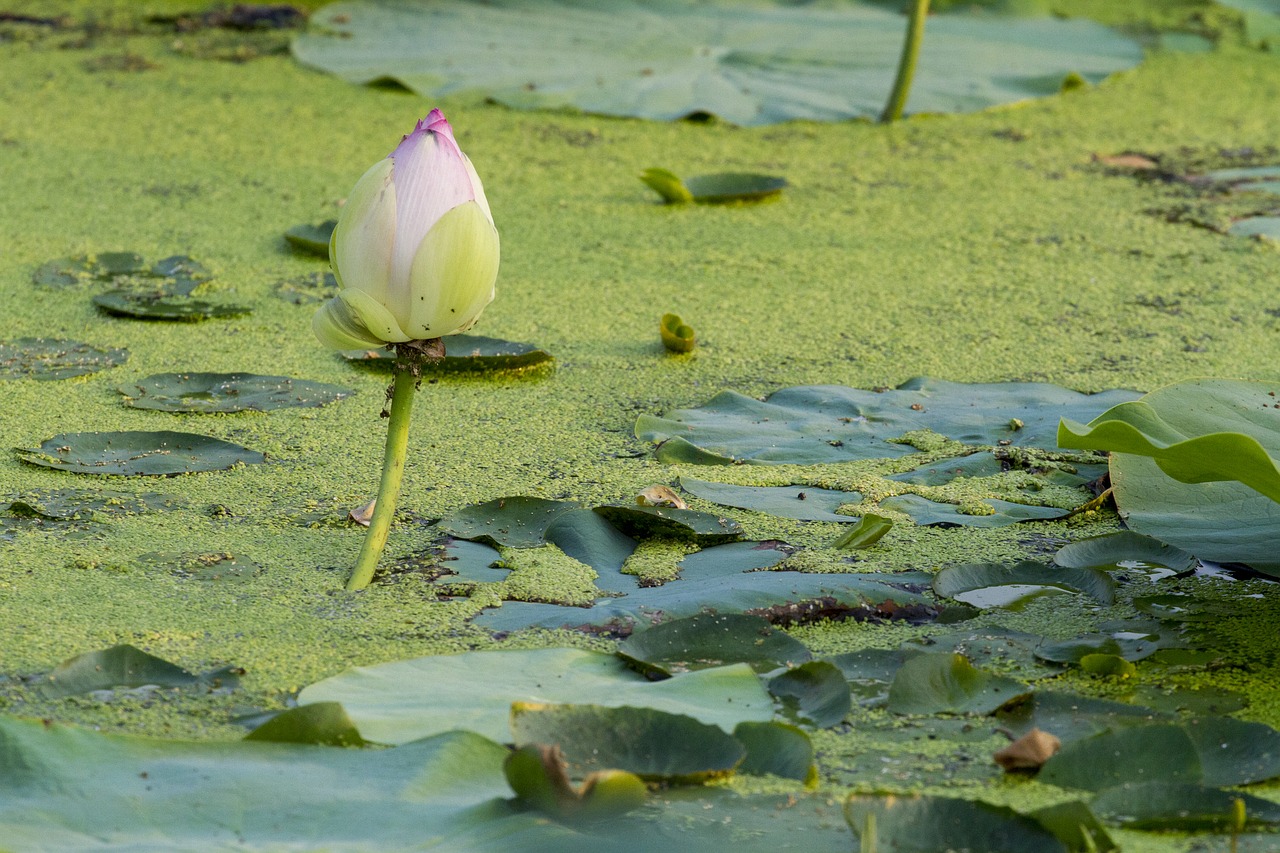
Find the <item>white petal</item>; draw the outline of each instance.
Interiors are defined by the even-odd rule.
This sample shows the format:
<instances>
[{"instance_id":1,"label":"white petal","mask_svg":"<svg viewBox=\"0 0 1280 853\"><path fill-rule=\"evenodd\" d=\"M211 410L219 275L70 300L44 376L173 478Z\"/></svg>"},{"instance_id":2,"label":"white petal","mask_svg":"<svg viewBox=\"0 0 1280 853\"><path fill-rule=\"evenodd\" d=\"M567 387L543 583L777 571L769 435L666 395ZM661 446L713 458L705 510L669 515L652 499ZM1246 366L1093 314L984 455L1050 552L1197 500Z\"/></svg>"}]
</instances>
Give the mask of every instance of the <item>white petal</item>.
<instances>
[{"instance_id":1,"label":"white petal","mask_svg":"<svg viewBox=\"0 0 1280 853\"><path fill-rule=\"evenodd\" d=\"M395 234L396 208L396 191L392 181L392 162L385 158L368 170L357 183L340 215L330 242L330 262L343 287L360 291L383 303L387 299Z\"/></svg>"}]
</instances>

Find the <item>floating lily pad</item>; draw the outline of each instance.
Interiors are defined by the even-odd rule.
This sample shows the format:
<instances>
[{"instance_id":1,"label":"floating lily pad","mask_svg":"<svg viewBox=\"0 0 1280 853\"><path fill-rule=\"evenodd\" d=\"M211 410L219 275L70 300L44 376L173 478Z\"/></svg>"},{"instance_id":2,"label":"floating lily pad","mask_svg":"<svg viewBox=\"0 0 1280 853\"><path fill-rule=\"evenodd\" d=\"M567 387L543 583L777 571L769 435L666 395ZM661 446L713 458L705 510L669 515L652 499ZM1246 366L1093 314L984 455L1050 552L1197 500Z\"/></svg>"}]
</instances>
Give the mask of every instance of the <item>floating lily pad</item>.
<instances>
[{"instance_id":1,"label":"floating lily pad","mask_svg":"<svg viewBox=\"0 0 1280 853\"><path fill-rule=\"evenodd\" d=\"M744 722L735 727L732 735L746 748L747 756L737 768L737 772L752 775L771 775L803 781L807 784L814 784L817 780L817 769L815 763L815 750L809 737L802 729L785 723L773 721L769 722Z\"/></svg>"},{"instance_id":2,"label":"floating lily pad","mask_svg":"<svg viewBox=\"0 0 1280 853\"><path fill-rule=\"evenodd\" d=\"M737 521L720 516L693 510L631 504L610 504L597 507L593 510L628 535L636 538L659 537L696 542L702 545L718 544L739 538L742 534L742 527Z\"/></svg>"},{"instance_id":3,"label":"floating lily pad","mask_svg":"<svg viewBox=\"0 0 1280 853\"><path fill-rule=\"evenodd\" d=\"M1280 823L1280 805L1242 792L1222 790L1195 784L1152 781L1122 785L1100 792L1090 806L1103 819L1132 830L1200 832L1208 831L1224 832L1236 829L1269 827ZM1237 826L1234 819L1238 801L1244 807L1246 818L1245 826Z\"/></svg>"},{"instance_id":4,"label":"floating lily pad","mask_svg":"<svg viewBox=\"0 0 1280 853\"><path fill-rule=\"evenodd\" d=\"M436 837L446 838L453 849L492 850L497 837L514 849L564 849L582 853L585 847L560 848L556 840L565 832L494 802L512 795L501 770L507 749L470 732L450 732L393 750L338 749L327 746L250 741L200 742L110 735L48 722L0 719L0 772L4 793L0 798L0 831L11 848L200 850L223 849L267 850L332 848L402 850Z\"/></svg>"},{"instance_id":5,"label":"floating lily pad","mask_svg":"<svg viewBox=\"0 0 1280 853\"><path fill-rule=\"evenodd\" d=\"M921 485L934 486L947 484L960 477L983 477L992 476L1002 473L1004 469L1000 461L990 453L973 453L968 455L936 462L899 474L892 475L887 479Z\"/></svg>"},{"instance_id":6,"label":"floating lily pad","mask_svg":"<svg viewBox=\"0 0 1280 853\"><path fill-rule=\"evenodd\" d=\"M127 283L144 284L171 295L188 295L213 276L202 264L187 256L171 256L149 265L140 254L129 252L109 252L60 259L48 262L37 269L33 275L33 280L36 284L53 287L66 287L98 282L111 282L118 286Z\"/></svg>"},{"instance_id":7,"label":"floating lily pad","mask_svg":"<svg viewBox=\"0 0 1280 853\"><path fill-rule=\"evenodd\" d=\"M37 449L14 451L20 460L29 464L84 474L127 476L160 476L227 469L237 465L260 464L266 460L263 454L226 441L196 434L168 431L125 431L121 432L94 432L61 434L47 440Z\"/></svg>"},{"instance_id":8,"label":"floating lily pad","mask_svg":"<svg viewBox=\"0 0 1280 853\"><path fill-rule=\"evenodd\" d=\"M346 747L363 746L365 742L340 703L317 703L292 708L274 716L254 729L246 736L245 740L324 745Z\"/></svg>"},{"instance_id":9,"label":"floating lily pad","mask_svg":"<svg viewBox=\"0 0 1280 853\"><path fill-rule=\"evenodd\" d=\"M346 397L354 392L330 384L278 376L266 376L244 373L164 373L149 376L116 389L126 397L126 405L136 408L163 411L213 413L218 412L265 411L289 407L317 407Z\"/></svg>"},{"instance_id":10,"label":"floating lily pad","mask_svg":"<svg viewBox=\"0 0 1280 853\"><path fill-rule=\"evenodd\" d=\"M784 712L801 724L807 724L819 728L829 728L842 722L852 708L850 688L841 669L828 661L810 661L790 668L770 679L768 685L769 692L782 702Z\"/></svg>"},{"instance_id":11,"label":"floating lily pad","mask_svg":"<svg viewBox=\"0 0 1280 853\"><path fill-rule=\"evenodd\" d=\"M431 99L453 92L486 97L515 108L573 108L589 112L665 120L710 113L735 124L759 125L799 119L834 121L878 116L891 89L902 46L904 21L897 11L859 4L833 8L691 3L678 0L619 0L598 6L556 1L484 3L449 0L424 8L367 2L335 3L312 16L313 31L296 37L292 50L299 61L357 83L393 80ZM968 111L1058 92L1063 76L1074 71L1090 82L1139 63L1143 52L1137 43L1093 22L958 14L931 18L910 101L912 112Z\"/></svg>"},{"instance_id":12,"label":"floating lily pad","mask_svg":"<svg viewBox=\"0 0 1280 853\"><path fill-rule=\"evenodd\" d=\"M974 667L963 655L947 653L923 653L908 658L897 671L890 687L887 706L890 711L900 714L988 714L1029 691L1026 685L1013 679L990 674Z\"/></svg>"},{"instance_id":13,"label":"floating lily pad","mask_svg":"<svg viewBox=\"0 0 1280 853\"><path fill-rule=\"evenodd\" d=\"M1127 783L1158 781L1233 787L1280 777L1280 734L1266 725L1219 717L1194 720L1184 724L1158 723L1114 729L1066 745L1042 770L1040 780L1063 786L1099 791Z\"/></svg>"},{"instance_id":14,"label":"floating lily pad","mask_svg":"<svg viewBox=\"0 0 1280 853\"><path fill-rule=\"evenodd\" d=\"M932 631L922 637L907 641L900 647L902 652L912 654L924 651L933 652L952 652L961 654L973 665L1031 681L1062 673L1061 666L1051 666L1037 656L1037 651L1045 642L1045 638L1039 635L993 626L966 628L945 632Z\"/></svg>"},{"instance_id":15,"label":"floating lily pad","mask_svg":"<svg viewBox=\"0 0 1280 853\"><path fill-rule=\"evenodd\" d=\"M1035 506L996 499L983 499L963 508L955 504L932 501L915 494L904 494L883 499L879 504L883 508L905 513L919 526L966 527L995 528L1028 521L1049 520L1063 517L1069 514L1070 510L1053 507Z\"/></svg>"},{"instance_id":16,"label":"floating lily pad","mask_svg":"<svg viewBox=\"0 0 1280 853\"><path fill-rule=\"evenodd\" d=\"M729 731L744 720L766 721L772 718L772 701L749 666L736 665L686 673L653 683L613 655L573 649L485 651L426 657L367 667L356 668L304 688L298 697L301 704L332 701L341 703L367 740L399 745L449 729L467 729L504 742L509 739L509 715L512 702L589 703L650 708L686 715Z\"/></svg>"},{"instance_id":17,"label":"floating lily pad","mask_svg":"<svg viewBox=\"0 0 1280 853\"><path fill-rule=\"evenodd\" d=\"M746 747L720 728L686 716L648 708L515 702L511 709L511 731L515 745L554 744L561 748L570 773L580 778L601 770L622 769L650 782L695 783L729 775L746 756Z\"/></svg>"},{"instance_id":18,"label":"floating lily pad","mask_svg":"<svg viewBox=\"0 0 1280 853\"><path fill-rule=\"evenodd\" d=\"M946 850L982 851L986 853L1068 853L1068 847L1040 823L1009 808L978 801L938 797L852 794L845 803L845 817L857 837L863 851L893 851L903 853L929 853Z\"/></svg>"},{"instance_id":19,"label":"floating lily pad","mask_svg":"<svg viewBox=\"0 0 1280 853\"><path fill-rule=\"evenodd\" d=\"M262 567L250 558L228 552L161 552L140 555L138 561L149 568L162 570L178 578L210 582L241 582L249 580L263 572Z\"/></svg>"},{"instance_id":20,"label":"floating lily pad","mask_svg":"<svg viewBox=\"0 0 1280 853\"><path fill-rule=\"evenodd\" d=\"M1131 725L1140 725L1169 719L1169 715L1143 706L1094 698L1073 693L1038 690L1033 694L999 709L995 717L1015 736L1021 736L1036 728L1053 734L1064 743L1081 739L1105 731Z\"/></svg>"},{"instance_id":21,"label":"floating lily pad","mask_svg":"<svg viewBox=\"0 0 1280 853\"><path fill-rule=\"evenodd\" d=\"M699 464L764 463L810 464L903 456L917 451L911 446L891 441L909 432L926 429L967 444L981 446L1008 445L1056 449L1058 419L1102 412L1117 403L1137 398L1135 392L1115 391L1086 395L1049 384L1023 383L964 384L920 377L888 391L868 391L839 386L799 386L780 390L762 401L730 391L721 392L701 408L673 411L662 417L643 415L636 421L636 437L659 444L657 455L661 461Z\"/></svg>"},{"instance_id":22,"label":"floating lily pad","mask_svg":"<svg viewBox=\"0 0 1280 853\"><path fill-rule=\"evenodd\" d=\"M512 496L466 507L449 514L438 523L441 530L457 538L478 541L489 545L525 548L544 545L547 528L563 514L583 508L579 503L525 496Z\"/></svg>"},{"instance_id":23,"label":"floating lily pad","mask_svg":"<svg viewBox=\"0 0 1280 853\"><path fill-rule=\"evenodd\" d=\"M785 178L753 173L720 173L693 177L683 180L670 171L658 168L650 168L641 173L640 180L658 193L667 204L691 203L720 204L726 203L759 201L779 195L789 185Z\"/></svg>"},{"instance_id":24,"label":"floating lily pad","mask_svg":"<svg viewBox=\"0 0 1280 853\"><path fill-rule=\"evenodd\" d=\"M943 568L934 577L933 588L938 595L959 600L980 607L1002 606L1008 603L1010 594L1020 597L1038 588L1050 587L1088 595L1100 604L1109 605L1114 601L1115 582L1105 571L1086 567L1075 568L1057 567L1031 561L1024 561L1013 565L992 563L968 564Z\"/></svg>"},{"instance_id":25,"label":"floating lily pad","mask_svg":"<svg viewBox=\"0 0 1280 853\"><path fill-rule=\"evenodd\" d=\"M8 514L37 517L53 521L76 521L107 517L120 517L181 508L186 505L182 499L167 495L149 492L138 494L123 491L79 489L39 489L14 496L7 508Z\"/></svg>"},{"instance_id":26,"label":"floating lily pad","mask_svg":"<svg viewBox=\"0 0 1280 853\"><path fill-rule=\"evenodd\" d=\"M1159 781L1179 783L1198 783L1203 779L1200 762L1195 749L1184 728L1170 723L1155 723L1106 731L1072 742L1064 743L1063 748L1042 767L1038 777L1039 781L1068 788L1099 791L1128 783Z\"/></svg>"},{"instance_id":27,"label":"floating lily pad","mask_svg":"<svg viewBox=\"0 0 1280 853\"><path fill-rule=\"evenodd\" d=\"M660 336L665 348L673 352L682 353L691 352L695 346L695 333L692 327L684 323L679 315L669 313L663 315L660 321Z\"/></svg>"},{"instance_id":28,"label":"floating lily pad","mask_svg":"<svg viewBox=\"0 0 1280 853\"><path fill-rule=\"evenodd\" d=\"M1095 655L1111 655L1131 662L1144 659L1164 648L1185 646L1180 638L1170 635L1140 633L1136 636L1126 636L1124 631L1120 636L1105 633L1091 634L1067 640L1044 643L1037 647L1036 654L1040 659L1053 662L1081 664L1085 657Z\"/></svg>"},{"instance_id":29,"label":"floating lily pad","mask_svg":"<svg viewBox=\"0 0 1280 853\"><path fill-rule=\"evenodd\" d=\"M856 516L839 514L833 511L844 505L861 503L863 496L858 493L803 486L759 487L739 486L699 480L689 477L680 477L680 486L695 496L721 505L757 511L780 517L811 521L830 521L853 524L861 520Z\"/></svg>"},{"instance_id":30,"label":"floating lily pad","mask_svg":"<svg viewBox=\"0 0 1280 853\"><path fill-rule=\"evenodd\" d=\"M880 706L887 701L889 687L898 670L908 657L919 652L900 649L865 649L836 656L826 659L840 669L849 686L853 699L863 705Z\"/></svg>"},{"instance_id":31,"label":"floating lily pad","mask_svg":"<svg viewBox=\"0 0 1280 853\"><path fill-rule=\"evenodd\" d=\"M55 698L117 687L138 687L148 685L176 688L204 685L209 687L234 686L238 683L238 673L243 671L232 668L222 668L203 674L195 674L128 644L122 644L103 650L81 654L65 661L35 682L45 697Z\"/></svg>"},{"instance_id":32,"label":"floating lily pad","mask_svg":"<svg viewBox=\"0 0 1280 853\"><path fill-rule=\"evenodd\" d=\"M114 290L93 297L93 304L111 315L145 320L194 322L208 319L239 316L253 312L250 307L226 303L215 303L182 295L170 295L157 291Z\"/></svg>"},{"instance_id":33,"label":"floating lily pad","mask_svg":"<svg viewBox=\"0 0 1280 853\"><path fill-rule=\"evenodd\" d=\"M327 259L329 255L329 245L332 234L337 224L337 220L327 220L318 224L303 224L290 227L284 234L285 240L295 248Z\"/></svg>"},{"instance_id":34,"label":"floating lily pad","mask_svg":"<svg viewBox=\"0 0 1280 853\"><path fill-rule=\"evenodd\" d=\"M423 370L429 373L455 373L504 370L521 370L551 363L555 360L551 354L533 344L509 341L473 335L459 334L444 338L446 354L444 360L423 364ZM354 364L388 370L393 368L396 358L394 352L381 349L343 351L342 357Z\"/></svg>"},{"instance_id":35,"label":"floating lily pad","mask_svg":"<svg viewBox=\"0 0 1280 853\"><path fill-rule=\"evenodd\" d=\"M1201 379L1175 383L1147 394L1141 400L1117 406L1085 425L1064 419L1058 440L1065 446L1113 451L1111 466L1115 500L1120 513L1132 529L1207 560L1244 563L1264 573L1280 575L1275 543L1280 535L1280 401L1280 384Z\"/></svg>"},{"instance_id":36,"label":"floating lily pad","mask_svg":"<svg viewBox=\"0 0 1280 853\"><path fill-rule=\"evenodd\" d=\"M1121 531L1116 533L1080 540L1065 546L1056 553L1053 559L1056 565L1067 567L1127 567L1123 564L1143 564L1165 567L1171 575L1193 572L1199 564L1195 557L1181 549L1131 531Z\"/></svg>"},{"instance_id":37,"label":"floating lily pad","mask_svg":"<svg viewBox=\"0 0 1280 853\"><path fill-rule=\"evenodd\" d=\"M336 295L338 288L337 279L332 272L313 272L298 277L281 281L276 284L273 291L276 296L288 302L298 305L310 305L326 302Z\"/></svg>"},{"instance_id":38,"label":"floating lily pad","mask_svg":"<svg viewBox=\"0 0 1280 853\"><path fill-rule=\"evenodd\" d=\"M0 342L0 378L27 378L41 380L59 380L85 375L122 364L129 358L128 350L121 348L103 348L76 341L36 337L16 339L8 342Z\"/></svg>"},{"instance_id":39,"label":"floating lily pad","mask_svg":"<svg viewBox=\"0 0 1280 853\"><path fill-rule=\"evenodd\" d=\"M1230 236L1264 238L1280 242L1280 217L1270 216L1255 216L1244 218L1233 223L1227 228L1227 232Z\"/></svg>"},{"instance_id":40,"label":"floating lily pad","mask_svg":"<svg viewBox=\"0 0 1280 853\"><path fill-rule=\"evenodd\" d=\"M669 676L676 673L737 663L745 663L761 674L810 661L811 653L804 645L759 617L736 614L702 614L659 624L630 636L619 645L617 652L644 672Z\"/></svg>"},{"instance_id":41,"label":"floating lily pad","mask_svg":"<svg viewBox=\"0 0 1280 853\"><path fill-rule=\"evenodd\" d=\"M620 531L599 514L586 509L577 509L560 515L546 528L544 535L547 541L557 546L567 555L591 567L600 576L620 575L624 563L635 550L638 544L635 540Z\"/></svg>"}]
</instances>

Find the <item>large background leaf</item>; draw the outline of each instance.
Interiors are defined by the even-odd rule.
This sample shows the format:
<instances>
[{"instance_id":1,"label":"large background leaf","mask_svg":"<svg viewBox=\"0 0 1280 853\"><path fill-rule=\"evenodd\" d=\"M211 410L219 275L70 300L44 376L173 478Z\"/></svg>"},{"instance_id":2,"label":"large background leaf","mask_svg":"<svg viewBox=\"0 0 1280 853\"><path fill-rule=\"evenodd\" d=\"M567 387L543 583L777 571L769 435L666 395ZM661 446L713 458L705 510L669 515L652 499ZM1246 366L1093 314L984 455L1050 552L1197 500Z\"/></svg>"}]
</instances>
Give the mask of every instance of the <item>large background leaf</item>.
<instances>
[{"instance_id":1,"label":"large background leaf","mask_svg":"<svg viewBox=\"0 0 1280 853\"><path fill-rule=\"evenodd\" d=\"M1280 504L1255 488L1280 496L1280 473L1275 464L1280 452L1280 384L1200 379L1167 385L1142 397L1141 405L1122 406L1087 425L1064 423L1059 438L1063 445L1112 450L1111 470L1117 508L1131 528L1207 560L1244 563L1271 574L1280 574L1280 556L1275 543L1280 540ZM1222 478L1216 482L1181 482L1177 479L1203 479L1209 476ZM1249 481L1255 489L1236 480Z\"/></svg>"},{"instance_id":2,"label":"large background leaf","mask_svg":"<svg viewBox=\"0 0 1280 853\"><path fill-rule=\"evenodd\" d=\"M574 107L590 112L667 120L705 112L742 125L769 124L798 118L832 121L879 114L892 87L906 19L892 11L858 4L836 8L792 7L771 3L697 4L681 0L501 0L487 3L443 0L428 5L388 2L355 2L330 5L313 16L314 32L297 37L292 48L298 60L358 83L392 79L430 98L460 92L480 94L510 106L531 108ZM1095 23L1048 18L1010 19L988 14L937 16L929 21L909 106L912 112L962 112L1056 92L1063 77L1072 71L1094 81L1141 60L1138 44Z\"/></svg>"}]
</instances>

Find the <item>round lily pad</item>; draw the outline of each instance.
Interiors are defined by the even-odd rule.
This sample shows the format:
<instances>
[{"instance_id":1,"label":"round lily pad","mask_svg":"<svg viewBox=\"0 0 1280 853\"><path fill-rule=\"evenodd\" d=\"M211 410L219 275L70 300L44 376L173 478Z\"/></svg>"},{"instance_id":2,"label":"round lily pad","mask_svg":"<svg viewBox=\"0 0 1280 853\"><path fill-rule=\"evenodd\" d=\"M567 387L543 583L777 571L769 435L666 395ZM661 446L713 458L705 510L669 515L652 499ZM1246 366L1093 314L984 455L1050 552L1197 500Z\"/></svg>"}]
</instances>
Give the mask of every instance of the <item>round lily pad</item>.
<instances>
[{"instance_id":1,"label":"round lily pad","mask_svg":"<svg viewBox=\"0 0 1280 853\"><path fill-rule=\"evenodd\" d=\"M179 578L211 582L236 582L248 580L262 572L262 566L247 557L226 552L166 552L143 553L138 559L145 567L161 569Z\"/></svg>"},{"instance_id":2,"label":"round lily pad","mask_svg":"<svg viewBox=\"0 0 1280 853\"><path fill-rule=\"evenodd\" d=\"M33 273L33 280L36 284L53 287L67 287L96 282L117 282L129 279L159 279L164 281L154 282L171 294L187 295L198 286L212 277L207 268L190 257L178 255L167 257L149 265L140 254L132 252L108 252L57 259L44 264Z\"/></svg>"},{"instance_id":3,"label":"round lily pad","mask_svg":"<svg viewBox=\"0 0 1280 853\"><path fill-rule=\"evenodd\" d=\"M124 363L129 357L128 350L121 348L101 348L86 343L70 340L35 337L17 339L7 342L0 342L0 378L27 378L41 380L65 379L88 374Z\"/></svg>"},{"instance_id":4,"label":"round lily pad","mask_svg":"<svg viewBox=\"0 0 1280 853\"><path fill-rule=\"evenodd\" d=\"M700 614L688 618L672 620L633 634L621 643L618 650L620 655L647 674L669 676L675 673L736 663L747 663L760 674L808 662L813 656L802 643L772 626L761 617L739 614Z\"/></svg>"},{"instance_id":5,"label":"round lily pad","mask_svg":"<svg viewBox=\"0 0 1280 853\"><path fill-rule=\"evenodd\" d=\"M161 476L226 469L241 464L258 464L266 461L263 454L232 443L202 435L170 431L124 431L120 432L88 432L59 434L45 441L36 449L19 449L15 451L20 460L29 464L77 473L124 476Z\"/></svg>"},{"instance_id":6,"label":"round lily pad","mask_svg":"<svg viewBox=\"0 0 1280 853\"><path fill-rule=\"evenodd\" d=\"M337 223L337 220L327 220L318 224L304 224L291 227L284 234L285 239L289 244L298 249L325 258L329 258L329 242Z\"/></svg>"},{"instance_id":7,"label":"round lily pad","mask_svg":"<svg viewBox=\"0 0 1280 853\"><path fill-rule=\"evenodd\" d=\"M606 505L595 507L594 511L600 514L629 536L639 539L657 536L696 542L702 545L716 544L737 539L742 535L742 527L737 521L708 513L664 507L629 505Z\"/></svg>"},{"instance_id":8,"label":"round lily pad","mask_svg":"<svg viewBox=\"0 0 1280 853\"><path fill-rule=\"evenodd\" d=\"M266 376L244 373L166 373L152 375L116 389L126 397L126 405L136 408L163 411L213 413L217 412L262 411L290 407L318 407L344 398L354 392L334 385L279 376Z\"/></svg>"},{"instance_id":9,"label":"round lily pad","mask_svg":"<svg viewBox=\"0 0 1280 853\"><path fill-rule=\"evenodd\" d=\"M297 305L317 304L327 301L337 293L338 287L337 280L332 272L313 272L298 277L281 281L276 285L273 291L277 297Z\"/></svg>"},{"instance_id":10,"label":"round lily pad","mask_svg":"<svg viewBox=\"0 0 1280 853\"><path fill-rule=\"evenodd\" d=\"M175 509L184 506L183 500L167 495L149 492L140 494L125 491L68 488L64 489L40 489L14 496L5 512L9 514L30 517L37 517L53 521L74 521L91 519L98 516L127 516Z\"/></svg>"},{"instance_id":11,"label":"round lily pad","mask_svg":"<svg viewBox=\"0 0 1280 853\"><path fill-rule=\"evenodd\" d=\"M448 336L444 340L446 354L443 360L422 365L425 372L442 373L503 370L518 370L550 363L554 360L552 355L533 344L509 341L481 336L463 334ZM342 355L347 361L361 365L390 370L396 359L395 353L385 349L343 351Z\"/></svg>"},{"instance_id":12,"label":"round lily pad","mask_svg":"<svg viewBox=\"0 0 1280 853\"><path fill-rule=\"evenodd\" d=\"M215 303L182 295L172 295L159 291L138 291L120 289L93 296L93 303L108 314L136 319L192 322L215 318L238 316L251 313L252 309L246 306L223 303Z\"/></svg>"}]
</instances>

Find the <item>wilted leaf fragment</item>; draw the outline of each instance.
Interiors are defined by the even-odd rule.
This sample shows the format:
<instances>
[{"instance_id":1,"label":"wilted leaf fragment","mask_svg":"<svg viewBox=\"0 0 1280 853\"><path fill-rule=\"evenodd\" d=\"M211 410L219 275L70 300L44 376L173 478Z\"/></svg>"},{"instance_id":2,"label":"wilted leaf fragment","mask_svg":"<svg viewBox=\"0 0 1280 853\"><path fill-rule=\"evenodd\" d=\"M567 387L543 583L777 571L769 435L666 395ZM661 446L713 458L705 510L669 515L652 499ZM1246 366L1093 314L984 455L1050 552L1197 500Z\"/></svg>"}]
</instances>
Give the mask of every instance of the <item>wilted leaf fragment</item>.
<instances>
[{"instance_id":1,"label":"wilted leaf fragment","mask_svg":"<svg viewBox=\"0 0 1280 853\"><path fill-rule=\"evenodd\" d=\"M933 853L945 850L982 851L986 853L1068 853L1067 846L1033 818L1022 815L1009 808L977 801L925 796L864 795L854 794L845 802L845 818L865 851L904 853ZM873 839L866 838L865 834L873 834Z\"/></svg>"},{"instance_id":2,"label":"wilted leaf fragment","mask_svg":"<svg viewBox=\"0 0 1280 853\"><path fill-rule=\"evenodd\" d=\"M116 687L130 688L151 685L162 687L186 687L201 683L212 683L207 676L200 676L128 644L122 644L103 650L81 654L67 660L39 680L40 691L50 699ZM232 678L228 669L225 677Z\"/></svg>"},{"instance_id":3,"label":"wilted leaf fragment","mask_svg":"<svg viewBox=\"0 0 1280 853\"><path fill-rule=\"evenodd\" d=\"M946 653L923 653L907 659L894 676L888 695L888 710L900 714L988 714L1029 691L1026 685L1012 679L990 674L976 668L962 655Z\"/></svg>"},{"instance_id":4,"label":"wilted leaf fragment","mask_svg":"<svg viewBox=\"0 0 1280 853\"><path fill-rule=\"evenodd\" d=\"M83 474L127 476L162 476L227 469L240 464L260 464L266 460L263 454L229 442L196 434L168 431L126 431L122 432L94 432L61 434L47 440L37 449L14 451L20 460L29 464Z\"/></svg>"},{"instance_id":5,"label":"wilted leaf fragment","mask_svg":"<svg viewBox=\"0 0 1280 853\"><path fill-rule=\"evenodd\" d=\"M1060 738L1036 728L1034 728L994 754L992 759L1006 771L1023 770L1037 770L1061 748Z\"/></svg>"},{"instance_id":6,"label":"wilted leaf fragment","mask_svg":"<svg viewBox=\"0 0 1280 853\"><path fill-rule=\"evenodd\" d=\"M222 413L245 411L262 411L290 407L317 407L350 396L350 390L323 383L278 376L266 376L244 373L165 373L152 375L116 389L126 397L126 405L136 408L177 412Z\"/></svg>"},{"instance_id":7,"label":"wilted leaf fragment","mask_svg":"<svg viewBox=\"0 0 1280 853\"><path fill-rule=\"evenodd\" d=\"M660 336L664 346L669 351L679 353L689 353L695 348L695 333L692 327L686 324L678 314L668 313L663 315L660 321Z\"/></svg>"},{"instance_id":8,"label":"wilted leaf fragment","mask_svg":"<svg viewBox=\"0 0 1280 853\"><path fill-rule=\"evenodd\" d=\"M883 516L869 513L861 517L860 521L832 543L830 547L842 550L857 550L869 547L879 541L893 526L892 520Z\"/></svg>"},{"instance_id":9,"label":"wilted leaf fragment","mask_svg":"<svg viewBox=\"0 0 1280 853\"><path fill-rule=\"evenodd\" d=\"M812 655L804 645L758 616L739 614L701 614L660 623L646 630L634 633L619 644L618 653L647 673L669 676L675 673L745 662L760 674L808 662Z\"/></svg>"},{"instance_id":10,"label":"wilted leaf fragment","mask_svg":"<svg viewBox=\"0 0 1280 853\"><path fill-rule=\"evenodd\" d=\"M333 701L295 707L278 714L249 733L245 739L250 740L349 747L364 746L365 742L341 705Z\"/></svg>"},{"instance_id":11,"label":"wilted leaf fragment","mask_svg":"<svg viewBox=\"0 0 1280 853\"><path fill-rule=\"evenodd\" d=\"M689 509L687 503L670 487L662 485L654 485L645 488L637 494L636 503L642 506L663 506L678 509Z\"/></svg>"},{"instance_id":12,"label":"wilted leaf fragment","mask_svg":"<svg viewBox=\"0 0 1280 853\"><path fill-rule=\"evenodd\" d=\"M121 348L103 348L76 341L36 337L0 342L0 378L25 378L41 380L59 380L85 375L122 364L129 358L128 350Z\"/></svg>"},{"instance_id":13,"label":"wilted leaf fragment","mask_svg":"<svg viewBox=\"0 0 1280 853\"><path fill-rule=\"evenodd\" d=\"M517 747L533 744L554 744L561 748L570 774L582 777L599 770L622 769L647 780L680 783L697 783L729 775L746 756L743 745L718 727L702 723L690 717L647 708L588 705L557 705L517 702L511 708L511 731Z\"/></svg>"},{"instance_id":14,"label":"wilted leaf fragment","mask_svg":"<svg viewBox=\"0 0 1280 853\"><path fill-rule=\"evenodd\" d=\"M302 224L291 227L284 234L285 239L289 244L298 249L327 259L329 255L329 242L337 222L336 220L327 220L318 224Z\"/></svg>"}]
</instances>

